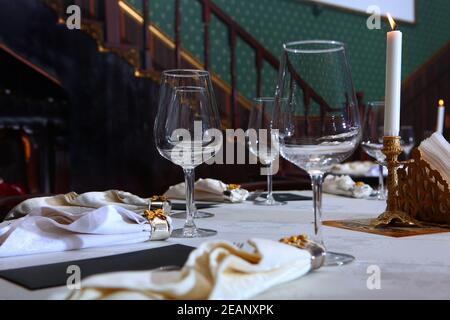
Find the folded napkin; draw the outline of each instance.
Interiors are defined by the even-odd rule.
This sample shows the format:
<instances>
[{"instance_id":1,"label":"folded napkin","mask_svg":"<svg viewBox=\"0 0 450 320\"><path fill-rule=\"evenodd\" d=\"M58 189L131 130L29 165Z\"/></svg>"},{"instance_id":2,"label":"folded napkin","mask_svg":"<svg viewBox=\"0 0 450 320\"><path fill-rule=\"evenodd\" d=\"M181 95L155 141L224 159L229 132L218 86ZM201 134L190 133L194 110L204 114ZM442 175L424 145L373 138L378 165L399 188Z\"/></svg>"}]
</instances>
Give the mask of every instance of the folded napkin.
<instances>
[{"instance_id":1,"label":"folded napkin","mask_svg":"<svg viewBox=\"0 0 450 320\"><path fill-rule=\"evenodd\" d=\"M239 188L234 185L228 185L218 180L209 178L207 179L200 179L194 184L195 199L205 201L214 201L221 202L225 201L234 202L244 202L249 195L249 193L247 190ZM185 199L185 183L179 183L179 184L172 186L168 189L164 195L170 199Z\"/></svg>"},{"instance_id":2,"label":"folded napkin","mask_svg":"<svg viewBox=\"0 0 450 320\"><path fill-rule=\"evenodd\" d=\"M333 166L331 170L335 174L343 174L362 175L367 174L371 169L371 168L375 166L375 163L371 161L352 161L354 162L349 162L341 164L337 164Z\"/></svg>"},{"instance_id":3,"label":"folded napkin","mask_svg":"<svg viewBox=\"0 0 450 320\"><path fill-rule=\"evenodd\" d=\"M264 239L254 239L249 242L256 250L252 253L239 249L227 242L213 241L205 242L192 252L181 271L167 271L121 272L94 276L81 280L81 290L73 291L70 298L75 299L248 299L276 285L287 282L300 277L308 272L311 268L311 254L307 251L286 244Z\"/></svg>"},{"instance_id":4,"label":"folded napkin","mask_svg":"<svg viewBox=\"0 0 450 320\"><path fill-rule=\"evenodd\" d=\"M441 174L442 178L446 180L450 186L450 145L442 135L442 134L436 132L426 139L420 144L419 149L421 151L423 159L430 164L431 167L436 170Z\"/></svg>"},{"instance_id":5,"label":"folded napkin","mask_svg":"<svg viewBox=\"0 0 450 320\"><path fill-rule=\"evenodd\" d=\"M48 207L36 208L24 217L18 219L6 221L0 224L0 257L13 256L60 251L103 246L136 243L150 240L154 229L146 217L134 212L118 206L105 206L97 209L92 209L83 213L75 213L61 209ZM168 235L171 231L171 221L167 216L169 229Z\"/></svg>"},{"instance_id":6,"label":"folded napkin","mask_svg":"<svg viewBox=\"0 0 450 320\"><path fill-rule=\"evenodd\" d=\"M128 192L116 190L107 190L109 191L97 192L89 192L81 194L80 195L74 192L54 196L34 198L23 201L9 212L6 218L7 220L24 216L36 209L44 207L50 207L63 210L67 212L76 213L81 213L92 210L92 208L98 208L109 205L119 206L132 211L138 212L142 212L148 208L150 199L142 198Z\"/></svg>"},{"instance_id":7,"label":"folded napkin","mask_svg":"<svg viewBox=\"0 0 450 320\"><path fill-rule=\"evenodd\" d=\"M352 197L357 198L365 198L369 196L373 193L373 189L368 185L361 182L355 183L350 176L345 175L341 176L327 175L324 180L323 185L323 191L327 193Z\"/></svg>"}]
</instances>

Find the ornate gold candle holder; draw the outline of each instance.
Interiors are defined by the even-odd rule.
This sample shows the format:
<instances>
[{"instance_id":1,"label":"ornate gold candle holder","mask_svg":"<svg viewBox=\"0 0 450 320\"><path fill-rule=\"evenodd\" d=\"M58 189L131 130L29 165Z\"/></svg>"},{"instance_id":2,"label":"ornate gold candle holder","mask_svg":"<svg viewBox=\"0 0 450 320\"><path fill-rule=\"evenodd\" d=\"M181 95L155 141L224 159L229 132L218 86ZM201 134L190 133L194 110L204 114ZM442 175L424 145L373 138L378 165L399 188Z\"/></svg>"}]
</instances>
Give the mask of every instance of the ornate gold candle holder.
<instances>
[{"instance_id":1,"label":"ornate gold candle holder","mask_svg":"<svg viewBox=\"0 0 450 320\"><path fill-rule=\"evenodd\" d=\"M395 222L402 225L417 226L421 224L407 213L401 210L399 206L398 179L397 171L398 167L407 163L398 161L398 156L402 153L402 149L400 145L400 136L385 136L383 139L383 147L382 151L386 156L386 162L388 170L387 183L388 194L387 199L387 207L385 212L371 223L375 226L385 226Z\"/></svg>"}]
</instances>

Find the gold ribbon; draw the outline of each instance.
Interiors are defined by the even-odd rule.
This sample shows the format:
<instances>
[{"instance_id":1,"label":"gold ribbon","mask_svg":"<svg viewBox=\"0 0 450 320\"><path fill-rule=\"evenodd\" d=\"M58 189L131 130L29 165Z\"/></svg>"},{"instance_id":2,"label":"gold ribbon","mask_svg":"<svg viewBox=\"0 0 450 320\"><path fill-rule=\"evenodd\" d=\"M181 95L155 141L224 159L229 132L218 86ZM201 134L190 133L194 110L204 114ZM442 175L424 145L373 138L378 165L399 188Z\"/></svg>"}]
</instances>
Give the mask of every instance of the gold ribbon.
<instances>
[{"instance_id":1,"label":"gold ribbon","mask_svg":"<svg viewBox=\"0 0 450 320\"><path fill-rule=\"evenodd\" d=\"M150 222L151 222L157 218L161 219L162 220L167 220L167 216L165 215L164 210L160 209L155 209L157 210L145 210L144 215L149 221Z\"/></svg>"}]
</instances>

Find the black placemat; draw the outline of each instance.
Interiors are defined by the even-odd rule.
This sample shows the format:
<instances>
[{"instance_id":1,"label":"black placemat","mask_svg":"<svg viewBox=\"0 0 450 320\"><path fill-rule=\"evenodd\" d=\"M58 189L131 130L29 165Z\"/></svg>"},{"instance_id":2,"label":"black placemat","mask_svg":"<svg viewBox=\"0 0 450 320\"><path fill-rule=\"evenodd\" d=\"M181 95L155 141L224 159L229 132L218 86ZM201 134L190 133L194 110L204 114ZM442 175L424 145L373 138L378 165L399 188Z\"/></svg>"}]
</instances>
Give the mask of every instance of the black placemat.
<instances>
[{"instance_id":1,"label":"black placemat","mask_svg":"<svg viewBox=\"0 0 450 320\"><path fill-rule=\"evenodd\" d=\"M287 201L295 201L312 200L312 198L307 196L305 196L289 193L274 193L273 196L275 200L280 202ZM263 198L267 197L267 193L264 193L259 196L260 199L261 197Z\"/></svg>"},{"instance_id":2,"label":"black placemat","mask_svg":"<svg viewBox=\"0 0 450 320\"><path fill-rule=\"evenodd\" d=\"M0 277L31 290L36 290L66 285L67 280L70 275L67 271L68 266L73 265L79 266L81 271L81 278L102 273L122 271L137 271L148 270L169 265L183 266L190 253L195 248L178 244L164 247L145 250L110 256L51 264L6 270L0 271Z\"/></svg>"}]
</instances>

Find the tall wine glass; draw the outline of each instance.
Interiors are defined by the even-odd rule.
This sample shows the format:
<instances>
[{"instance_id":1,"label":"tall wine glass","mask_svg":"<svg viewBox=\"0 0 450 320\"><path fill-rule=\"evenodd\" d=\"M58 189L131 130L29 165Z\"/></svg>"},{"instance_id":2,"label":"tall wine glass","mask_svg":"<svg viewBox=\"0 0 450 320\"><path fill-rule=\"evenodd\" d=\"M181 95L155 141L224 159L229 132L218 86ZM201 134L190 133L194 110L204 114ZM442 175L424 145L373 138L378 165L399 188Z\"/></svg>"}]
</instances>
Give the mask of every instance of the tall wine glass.
<instances>
[{"instance_id":1,"label":"tall wine glass","mask_svg":"<svg viewBox=\"0 0 450 320\"><path fill-rule=\"evenodd\" d=\"M220 149L222 145L222 139L219 115L208 71L194 70L169 70L162 73L158 111L154 127L155 143L160 154L165 158L182 167L185 175L186 209L186 221L183 229L177 229L172 232L172 237L185 238L205 237L215 235L217 231L197 228L194 222L195 205L194 198L194 168L213 157Z\"/></svg>"},{"instance_id":2,"label":"tall wine glass","mask_svg":"<svg viewBox=\"0 0 450 320\"><path fill-rule=\"evenodd\" d=\"M333 41L312 40L287 43L283 45L283 52L276 92L276 101L274 110L273 129L273 135L277 137L279 141L280 154L286 159L309 173L312 181L314 222L314 241L324 244L322 237L322 188L323 176L332 166L341 162L351 155L358 146L361 136L359 113L344 44L339 42ZM325 265L340 265L353 261L354 257L350 255L327 251Z\"/></svg>"},{"instance_id":3,"label":"tall wine glass","mask_svg":"<svg viewBox=\"0 0 450 320\"><path fill-rule=\"evenodd\" d=\"M267 195L265 201L255 201L254 203L258 205L274 206L275 205L283 205L287 202L278 202L273 198L272 178L274 171L273 164L278 158L279 153L278 149L272 145L271 132L274 98L272 97L260 97L253 100L252 108L250 113L247 134L248 144L250 152L255 156L258 157L261 163L266 168L265 173L267 176Z\"/></svg>"},{"instance_id":4,"label":"tall wine glass","mask_svg":"<svg viewBox=\"0 0 450 320\"><path fill-rule=\"evenodd\" d=\"M384 126L384 102L380 101L369 102L365 111L363 130L363 136L361 144L364 151L378 162L379 182L377 193L377 200L386 200L386 191L384 185L383 164L386 158L382 150L383 146Z\"/></svg>"}]
</instances>

